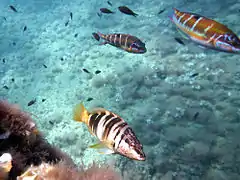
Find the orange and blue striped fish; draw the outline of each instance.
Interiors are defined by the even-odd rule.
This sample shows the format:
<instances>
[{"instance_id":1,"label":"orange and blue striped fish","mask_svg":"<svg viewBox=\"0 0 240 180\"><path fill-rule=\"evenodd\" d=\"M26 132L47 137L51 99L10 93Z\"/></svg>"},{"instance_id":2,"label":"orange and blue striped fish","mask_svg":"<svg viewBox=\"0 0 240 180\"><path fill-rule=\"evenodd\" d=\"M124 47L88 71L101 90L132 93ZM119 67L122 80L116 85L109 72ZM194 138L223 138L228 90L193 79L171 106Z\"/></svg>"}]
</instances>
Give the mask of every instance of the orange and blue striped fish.
<instances>
[{"instance_id":1,"label":"orange and blue striped fish","mask_svg":"<svg viewBox=\"0 0 240 180\"><path fill-rule=\"evenodd\" d=\"M147 50L144 43L138 38L134 36L127 34L118 34L120 33L108 34L106 35L99 32L97 33L93 33L93 37L97 40L103 39L105 42L101 44L109 44L113 46L117 47L131 53L142 54L146 52Z\"/></svg>"},{"instance_id":2,"label":"orange and blue striped fish","mask_svg":"<svg viewBox=\"0 0 240 180\"><path fill-rule=\"evenodd\" d=\"M235 53L240 53L240 40L238 36L231 30L226 26L216 21L200 15L192 13L186 12L182 12L174 8L174 12L172 16L170 18L172 22L176 25L178 29L184 33L189 39L203 47L207 47L208 48L226 52Z\"/></svg>"},{"instance_id":3,"label":"orange and blue striped fish","mask_svg":"<svg viewBox=\"0 0 240 180\"><path fill-rule=\"evenodd\" d=\"M111 112L102 108L97 108L89 112L84 108L83 104L80 104L75 107L74 111L74 115L73 119L76 121L85 123L88 127L90 133L98 138L100 142L89 147L93 148L98 149L100 153L106 154L110 154L117 153L134 160L143 161L145 160L145 155L143 151L143 148L140 142L137 138L131 127L120 117L114 113Z\"/></svg>"}]
</instances>

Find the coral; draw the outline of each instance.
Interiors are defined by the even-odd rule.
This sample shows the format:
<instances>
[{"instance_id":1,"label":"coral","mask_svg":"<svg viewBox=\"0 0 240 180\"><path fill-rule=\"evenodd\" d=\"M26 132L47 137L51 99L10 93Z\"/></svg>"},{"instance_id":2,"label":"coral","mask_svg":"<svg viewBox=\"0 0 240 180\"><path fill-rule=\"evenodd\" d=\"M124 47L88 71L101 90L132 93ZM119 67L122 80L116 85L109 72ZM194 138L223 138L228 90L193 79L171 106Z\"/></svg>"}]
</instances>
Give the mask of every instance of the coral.
<instances>
[{"instance_id":1,"label":"coral","mask_svg":"<svg viewBox=\"0 0 240 180\"><path fill-rule=\"evenodd\" d=\"M10 170L9 175L9 179L14 179L23 172L31 165L38 165L43 162L56 163L64 159L68 164L74 165L73 161L65 154L58 149L49 144L39 132L36 134L34 133L32 128L37 126L28 113L21 111L19 107L16 105L9 104L7 101L0 101L0 132L4 133L9 132L9 136L0 139L0 154L6 153L6 152L11 154L13 159L11 172Z\"/></svg>"},{"instance_id":2,"label":"coral","mask_svg":"<svg viewBox=\"0 0 240 180\"><path fill-rule=\"evenodd\" d=\"M7 102L2 100L1 102L0 100L0 120L1 118L0 124L1 122L0 126L3 131L9 131L11 134L19 136L30 136L35 130L36 132L36 126L34 122L31 118L29 114L20 110L20 108L16 105L12 105Z\"/></svg>"},{"instance_id":3,"label":"coral","mask_svg":"<svg viewBox=\"0 0 240 180\"><path fill-rule=\"evenodd\" d=\"M0 135L0 154L9 153L12 157L12 167L6 179L6 173L0 171L0 176L1 180L5 179L14 180L24 180L28 179L35 180L74 180L120 180L120 176L110 168L106 167L98 167L95 163L90 167L85 169L84 164L79 168L74 164L71 158L60 150L54 147L47 142L39 131L39 129L35 134L36 125L28 113L24 112L16 105L9 104L7 101L0 101L0 132L5 135ZM9 132L6 136L6 132Z\"/></svg>"},{"instance_id":4,"label":"coral","mask_svg":"<svg viewBox=\"0 0 240 180\"><path fill-rule=\"evenodd\" d=\"M72 180L120 180L120 176L115 172L111 169L107 167L99 167L95 164L85 170L84 170L83 166L82 168L78 168L67 165L65 162L60 162L57 164L53 165L45 163L42 164L38 166L31 166L27 171L17 178L17 180L24 180L28 179L37 180L41 179L48 180L67 180L65 179Z\"/></svg>"}]
</instances>

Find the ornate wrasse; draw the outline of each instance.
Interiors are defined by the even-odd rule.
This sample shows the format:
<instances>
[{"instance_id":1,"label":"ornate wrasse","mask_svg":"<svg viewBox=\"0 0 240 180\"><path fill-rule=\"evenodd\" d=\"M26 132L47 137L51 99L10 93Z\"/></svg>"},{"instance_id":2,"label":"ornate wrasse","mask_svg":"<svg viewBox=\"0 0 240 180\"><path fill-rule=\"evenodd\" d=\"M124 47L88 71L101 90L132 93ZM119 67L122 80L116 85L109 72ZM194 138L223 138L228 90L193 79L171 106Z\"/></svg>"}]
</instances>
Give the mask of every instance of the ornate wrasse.
<instances>
[{"instance_id":1,"label":"ornate wrasse","mask_svg":"<svg viewBox=\"0 0 240 180\"><path fill-rule=\"evenodd\" d=\"M122 118L115 114L107 110L101 108L97 108L89 112L84 108L83 104L80 104L75 107L74 111L74 115L73 119L76 121L85 123L88 127L90 133L98 138L100 142L96 144L89 147L99 149L99 153L108 154L117 153L132 159L141 161L145 160L145 155L143 151L143 148L132 129Z\"/></svg>"},{"instance_id":2,"label":"ornate wrasse","mask_svg":"<svg viewBox=\"0 0 240 180\"><path fill-rule=\"evenodd\" d=\"M182 12L174 8L174 12L170 18L180 31L181 31L190 39L196 43L202 46L221 51L229 52L234 53L240 53L240 40L236 34L226 26L218 22L203 16L193 13L186 12Z\"/></svg>"}]
</instances>

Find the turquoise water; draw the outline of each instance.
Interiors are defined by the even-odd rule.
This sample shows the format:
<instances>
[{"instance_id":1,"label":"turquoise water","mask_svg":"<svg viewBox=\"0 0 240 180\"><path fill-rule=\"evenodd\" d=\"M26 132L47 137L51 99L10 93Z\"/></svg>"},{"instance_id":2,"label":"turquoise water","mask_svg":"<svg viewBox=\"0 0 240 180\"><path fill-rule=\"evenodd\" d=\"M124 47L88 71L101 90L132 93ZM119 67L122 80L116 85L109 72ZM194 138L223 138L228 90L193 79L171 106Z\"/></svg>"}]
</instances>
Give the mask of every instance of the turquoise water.
<instances>
[{"instance_id":1,"label":"turquoise water","mask_svg":"<svg viewBox=\"0 0 240 180\"><path fill-rule=\"evenodd\" d=\"M0 50L0 96L10 102L19 104L25 110L37 116L36 121L38 126L50 143L57 146L67 153L78 163L83 162L88 164L94 161L110 164L120 171L125 179L164 180L168 179L187 180L236 180L240 178L240 146L239 142L240 118L239 104L240 72L239 54L233 54L200 48L191 41L183 39L185 45L179 44L174 38L182 38L175 26L168 17L172 12L173 6L181 11L194 12L218 21L226 25L236 33L240 35L240 2L236 0L220 1L211 0L195 1L133 1L127 0L117 1L111 1L112 6L108 5L106 1L82 1L78 0L32 1L9 1L3 0L0 4L0 21L1 25L0 34L1 43ZM72 111L74 106L82 101L87 108L102 107L118 114L126 120L133 129L143 146L147 161L140 162L131 160L119 155L101 155L95 150L87 148L98 141L88 131L87 127L72 120ZM143 54L132 54L109 45L101 45L92 37L92 33L98 31L106 34L117 33L124 33L133 35L138 37L146 44L147 52ZM140 15L136 17L126 15L118 11L117 7L125 5ZM110 9L116 13L97 15L99 9L104 7ZM33 105L27 106L30 100L37 100ZM11 10L8 5L13 5L18 12ZM91 73L86 73L83 69L87 69ZM97 69L102 72L96 74ZM159 10L164 11L158 15ZM73 14L72 20L69 13Z\"/></svg>"}]
</instances>

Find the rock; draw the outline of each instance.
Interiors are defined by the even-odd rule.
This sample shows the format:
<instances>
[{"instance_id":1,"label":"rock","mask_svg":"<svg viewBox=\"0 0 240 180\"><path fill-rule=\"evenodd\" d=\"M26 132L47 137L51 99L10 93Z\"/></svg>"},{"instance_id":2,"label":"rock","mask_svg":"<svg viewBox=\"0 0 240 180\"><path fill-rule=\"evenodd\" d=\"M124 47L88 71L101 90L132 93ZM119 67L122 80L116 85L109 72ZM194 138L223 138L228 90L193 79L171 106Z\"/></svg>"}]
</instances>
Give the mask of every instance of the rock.
<instances>
[{"instance_id":1,"label":"rock","mask_svg":"<svg viewBox=\"0 0 240 180\"><path fill-rule=\"evenodd\" d=\"M173 180L173 172L172 171L168 171L164 176L162 176L160 180Z\"/></svg>"},{"instance_id":2,"label":"rock","mask_svg":"<svg viewBox=\"0 0 240 180\"><path fill-rule=\"evenodd\" d=\"M200 142L191 141L191 142L185 145L184 148L184 152L187 153L187 156L195 155L196 156L206 156L209 152L210 149L208 145L204 143Z\"/></svg>"},{"instance_id":3,"label":"rock","mask_svg":"<svg viewBox=\"0 0 240 180\"><path fill-rule=\"evenodd\" d=\"M208 180L228 180L228 178L226 174L222 171L217 169L214 169L210 168L207 173L206 176L207 177L203 179Z\"/></svg>"}]
</instances>

